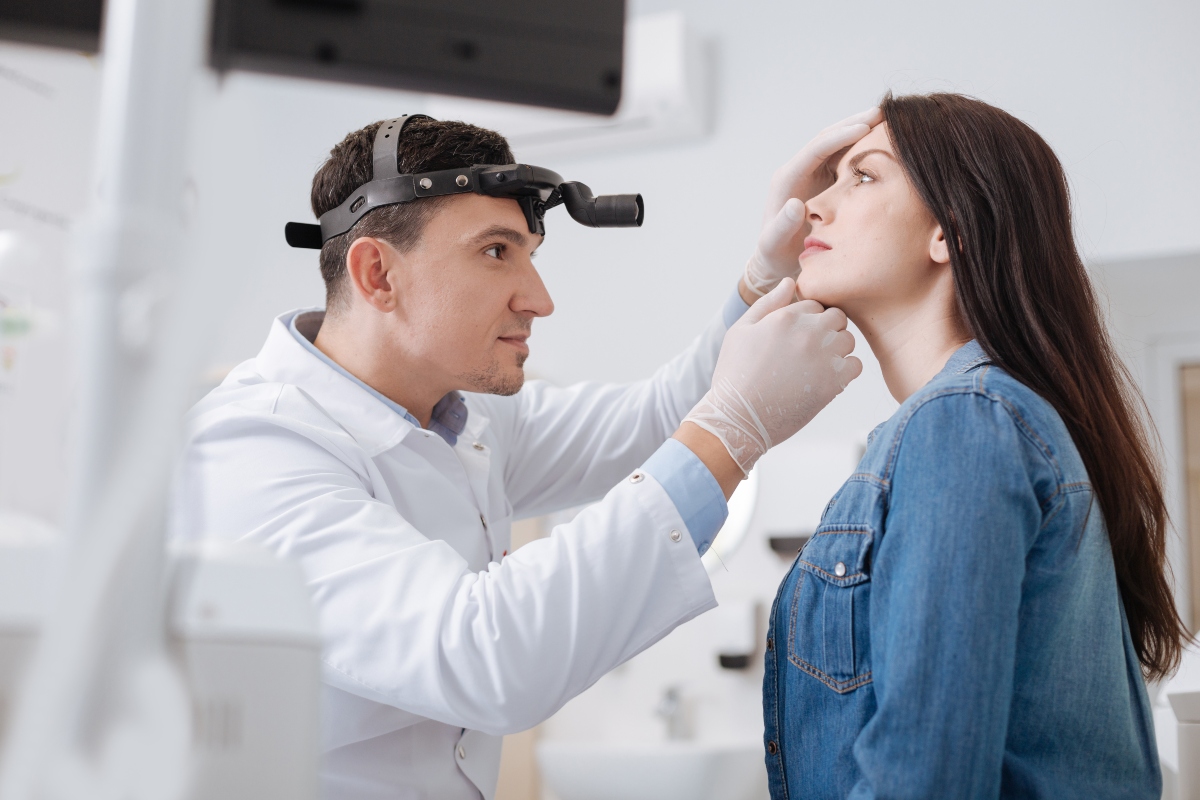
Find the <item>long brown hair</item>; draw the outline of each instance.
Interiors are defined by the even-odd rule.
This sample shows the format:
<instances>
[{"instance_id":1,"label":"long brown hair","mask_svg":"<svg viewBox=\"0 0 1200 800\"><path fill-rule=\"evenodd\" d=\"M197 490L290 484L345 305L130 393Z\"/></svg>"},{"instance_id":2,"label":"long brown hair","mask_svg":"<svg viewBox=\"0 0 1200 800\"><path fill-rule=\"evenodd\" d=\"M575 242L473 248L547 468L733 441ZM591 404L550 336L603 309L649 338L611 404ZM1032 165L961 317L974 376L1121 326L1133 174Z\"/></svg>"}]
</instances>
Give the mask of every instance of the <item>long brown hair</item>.
<instances>
[{"instance_id":1,"label":"long brown hair","mask_svg":"<svg viewBox=\"0 0 1200 800\"><path fill-rule=\"evenodd\" d=\"M1142 420L1145 404L1110 341L1089 277L1075 246L1068 185L1062 165L1048 144L1031 128L1008 113L973 98L947 93L894 97L889 93L881 104L891 141L909 179L946 234L960 314L992 361L1051 403L1066 424L1085 466L1106 525L1132 641L1147 678L1163 678L1177 668L1186 632L1174 602L1165 558L1167 517L1158 462Z\"/></svg>"}]
</instances>

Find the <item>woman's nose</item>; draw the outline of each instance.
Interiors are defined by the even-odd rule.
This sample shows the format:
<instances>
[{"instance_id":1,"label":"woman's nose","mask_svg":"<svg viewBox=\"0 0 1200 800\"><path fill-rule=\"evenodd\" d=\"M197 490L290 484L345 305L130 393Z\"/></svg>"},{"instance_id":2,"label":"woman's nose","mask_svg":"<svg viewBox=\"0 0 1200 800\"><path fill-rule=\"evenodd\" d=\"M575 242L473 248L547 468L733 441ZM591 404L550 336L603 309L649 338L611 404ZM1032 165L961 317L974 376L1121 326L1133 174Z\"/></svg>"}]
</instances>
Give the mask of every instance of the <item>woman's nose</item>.
<instances>
[{"instance_id":1,"label":"woman's nose","mask_svg":"<svg viewBox=\"0 0 1200 800\"><path fill-rule=\"evenodd\" d=\"M830 188L806 202L805 207L807 220L811 223L828 223L832 217L830 199L829 194L833 187Z\"/></svg>"}]
</instances>

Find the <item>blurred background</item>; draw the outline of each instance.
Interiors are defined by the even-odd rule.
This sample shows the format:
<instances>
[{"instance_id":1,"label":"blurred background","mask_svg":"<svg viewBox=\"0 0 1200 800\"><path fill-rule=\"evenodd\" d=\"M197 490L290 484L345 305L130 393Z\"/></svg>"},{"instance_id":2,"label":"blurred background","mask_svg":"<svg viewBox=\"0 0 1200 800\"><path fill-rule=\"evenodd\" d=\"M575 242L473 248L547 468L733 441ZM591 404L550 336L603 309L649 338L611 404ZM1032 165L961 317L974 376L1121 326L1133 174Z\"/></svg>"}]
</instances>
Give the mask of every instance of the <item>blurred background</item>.
<instances>
[{"instance_id":1,"label":"blurred background","mask_svg":"<svg viewBox=\"0 0 1200 800\"><path fill-rule=\"evenodd\" d=\"M1200 531L1200 47L1200 4L1183 0L1083 1L782 3L765 0L629 0L624 104L612 120L415 93L237 72L199 76L188 146L187 235L158 256L167 262L196 255L223 280L222 301L206 311L209 355L194 384L197 396L258 350L276 314L324 302L315 252L287 248L281 230L289 220L311 221L307 192L314 171L344 134L378 119L417 112L494 127L511 136L519 160L548 167L601 193L642 192L647 222L641 229L607 233L568 223L564 212L551 212L537 264L557 305L555 315L534 325L529 372L551 382L637 380L684 347L727 297L755 243L769 175L821 128L894 92L958 91L975 95L1020 117L1048 139L1065 165L1074 191L1077 240L1110 312L1112 328L1162 437L1175 529L1171 552L1184 618L1196 620ZM713 575L717 597L732 613L703 615L611 674L538 729L507 741L499 798L554 798L536 765L537 742L660 742L669 737L761 747L761 647L769 605L798 545L856 462L867 433L895 409L871 354L863 347L865 374L802 433L761 461L745 542ZM89 202L102 57L0 42L0 288L0 307L37 309L0 327L0 506L60 525L73 403L67 251L71 227ZM722 643L749 635L754 645L748 659L721 664ZM555 520L532 520L519 533L527 539L542 535ZM15 320L36 319L31 336Z\"/></svg>"}]
</instances>

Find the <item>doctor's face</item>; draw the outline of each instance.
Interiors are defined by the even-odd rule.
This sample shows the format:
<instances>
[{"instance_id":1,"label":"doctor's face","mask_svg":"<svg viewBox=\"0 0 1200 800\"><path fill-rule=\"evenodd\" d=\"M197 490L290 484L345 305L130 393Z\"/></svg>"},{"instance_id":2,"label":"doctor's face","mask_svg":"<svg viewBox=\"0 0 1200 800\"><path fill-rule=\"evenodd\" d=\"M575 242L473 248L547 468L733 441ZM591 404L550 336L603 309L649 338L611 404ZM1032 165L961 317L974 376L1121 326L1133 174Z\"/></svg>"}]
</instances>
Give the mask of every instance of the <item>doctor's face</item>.
<instances>
[{"instance_id":1,"label":"doctor's face","mask_svg":"<svg viewBox=\"0 0 1200 800\"><path fill-rule=\"evenodd\" d=\"M844 153L834 157L830 166L836 168L836 179L828 189L805 203L811 230L800 258L801 269L798 284L802 296L842 309L861 327L922 303L939 284L952 280L940 227L913 187L895 156L885 125L880 124Z\"/></svg>"},{"instance_id":2,"label":"doctor's face","mask_svg":"<svg viewBox=\"0 0 1200 800\"><path fill-rule=\"evenodd\" d=\"M513 394L522 387L533 319L553 313L554 305L531 259L543 237L530 233L522 211L515 201L465 193L448 199L429 220L417 245L406 253L399 275L397 318L400 328L396 345L445 378L456 389L495 394Z\"/></svg>"}]
</instances>

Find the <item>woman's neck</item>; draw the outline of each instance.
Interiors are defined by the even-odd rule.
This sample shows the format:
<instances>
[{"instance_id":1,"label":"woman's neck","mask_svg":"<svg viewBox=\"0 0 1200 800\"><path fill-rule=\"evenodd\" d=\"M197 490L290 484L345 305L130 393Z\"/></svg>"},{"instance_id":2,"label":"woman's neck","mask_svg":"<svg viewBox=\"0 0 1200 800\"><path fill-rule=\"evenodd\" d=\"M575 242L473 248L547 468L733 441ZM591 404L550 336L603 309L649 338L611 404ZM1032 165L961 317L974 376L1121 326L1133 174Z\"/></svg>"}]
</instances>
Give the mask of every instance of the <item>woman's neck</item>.
<instances>
[{"instance_id":1,"label":"woman's neck","mask_svg":"<svg viewBox=\"0 0 1200 800\"><path fill-rule=\"evenodd\" d=\"M947 308L942 304L926 303L914 308L894 309L884 313L851 315L881 365L883 376L890 392L897 401L902 403L941 371L953 353L972 338L960 322L953 306Z\"/></svg>"}]
</instances>

